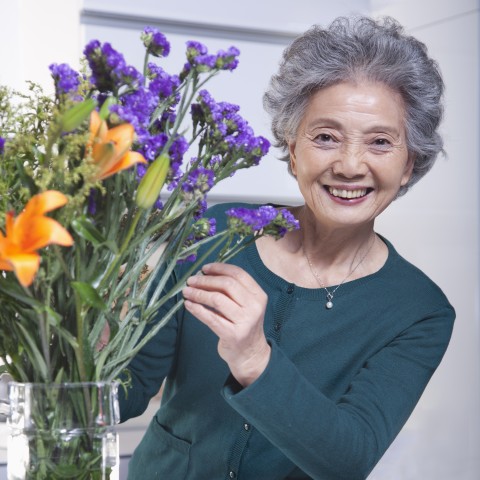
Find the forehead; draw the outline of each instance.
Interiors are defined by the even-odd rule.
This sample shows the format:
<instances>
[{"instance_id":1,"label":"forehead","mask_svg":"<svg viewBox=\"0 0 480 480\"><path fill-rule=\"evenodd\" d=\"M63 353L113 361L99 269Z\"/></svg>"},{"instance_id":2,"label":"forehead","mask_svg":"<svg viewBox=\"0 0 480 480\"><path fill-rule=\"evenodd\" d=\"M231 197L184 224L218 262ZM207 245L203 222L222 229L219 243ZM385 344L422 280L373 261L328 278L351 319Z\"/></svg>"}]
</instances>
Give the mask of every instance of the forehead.
<instances>
[{"instance_id":1,"label":"forehead","mask_svg":"<svg viewBox=\"0 0 480 480\"><path fill-rule=\"evenodd\" d=\"M403 131L405 120L405 106L401 94L382 83L369 81L360 82L343 82L319 90L310 97L302 122L306 128L318 126L335 126L336 122L346 128L351 127L357 129L369 128L376 124L383 125Z\"/></svg>"}]
</instances>

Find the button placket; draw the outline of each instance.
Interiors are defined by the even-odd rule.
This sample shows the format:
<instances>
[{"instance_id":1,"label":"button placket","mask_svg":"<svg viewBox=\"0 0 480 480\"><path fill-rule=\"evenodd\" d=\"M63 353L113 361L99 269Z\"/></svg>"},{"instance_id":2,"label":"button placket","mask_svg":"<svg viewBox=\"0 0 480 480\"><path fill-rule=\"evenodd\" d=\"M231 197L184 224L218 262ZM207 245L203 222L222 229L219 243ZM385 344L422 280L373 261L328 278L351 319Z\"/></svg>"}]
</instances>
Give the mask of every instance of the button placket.
<instances>
[{"instance_id":1,"label":"button placket","mask_svg":"<svg viewBox=\"0 0 480 480\"><path fill-rule=\"evenodd\" d=\"M281 330L282 330L284 321L288 316L295 302L295 299L293 294L295 291L295 284L288 284L287 286L282 288L283 293L280 297L278 301L278 307L276 310L280 313L275 316L273 324L268 332L268 336L278 344L280 341Z\"/></svg>"},{"instance_id":2,"label":"button placket","mask_svg":"<svg viewBox=\"0 0 480 480\"><path fill-rule=\"evenodd\" d=\"M229 464L228 468L227 479L232 479L237 478L238 474L239 465L252 430L251 424L244 420L242 428L237 438L233 447Z\"/></svg>"}]
</instances>

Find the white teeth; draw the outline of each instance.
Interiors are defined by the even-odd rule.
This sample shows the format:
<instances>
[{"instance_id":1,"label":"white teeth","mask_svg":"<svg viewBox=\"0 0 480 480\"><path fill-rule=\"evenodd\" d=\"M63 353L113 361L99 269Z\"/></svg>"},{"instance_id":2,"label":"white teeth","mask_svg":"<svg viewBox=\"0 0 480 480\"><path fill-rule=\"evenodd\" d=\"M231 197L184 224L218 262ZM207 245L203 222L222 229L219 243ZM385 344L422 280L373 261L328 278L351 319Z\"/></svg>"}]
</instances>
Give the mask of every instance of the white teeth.
<instances>
[{"instance_id":1,"label":"white teeth","mask_svg":"<svg viewBox=\"0 0 480 480\"><path fill-rule=\"evenodd\" d=\"M367 189L349 190L342 189L338 189L331 187L329 187L329 191L332 196L338 197L347 199L358 198L365 196L367 192Z\"/></svg>"}]
</instances>

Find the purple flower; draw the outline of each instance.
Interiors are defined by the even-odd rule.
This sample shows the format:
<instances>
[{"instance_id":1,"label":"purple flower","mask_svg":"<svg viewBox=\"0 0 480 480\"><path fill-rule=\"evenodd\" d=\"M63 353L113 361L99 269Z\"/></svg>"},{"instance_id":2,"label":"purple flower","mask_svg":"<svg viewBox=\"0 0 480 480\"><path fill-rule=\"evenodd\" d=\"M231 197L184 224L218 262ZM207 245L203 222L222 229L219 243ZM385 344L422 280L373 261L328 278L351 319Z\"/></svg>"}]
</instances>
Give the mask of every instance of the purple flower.
<instances>
[{"instance_id":1,"label":"purple flower","mask_svg":"<svg viewBox=\"0 0 480 480\"><path fill-rule=\"evenodd\" d=\"M188 61L193 64L196 57L200 55L205 55L209 52L208 51L207 47L203 44L197 41L188 41L186 42L187 48L187 53L186 51L187 59Z\"/></svg>"},{"instance_id":2,"label":"purple flower","mask_svg":"<svg viewBox=\"0 0 480 480\"><path fill-rule=\"evenodd\" d=\"M216 67L223 70L228 70L233 71L238 65L239 61L237 57L240 55L240 51L236 47L232 46L225 52L221 50L217 53L216 60Z\"/></svg>"},{"instance_id":3,"label":"purple flower","mask_svg":"<svg viewBox=\"0 0 480 480\"><path fill-rule=\"evenodd\" d=\"M195 59L193 65L195 65L197 71L200 72L209 71L213 69L216 65L216 56L207 54L203 55L198 55Z\"/></svg>"},{"instance_id":4,"label":"purple flower","mask_svg":"<svg viewBox=\"0 0 480 480\"><path fill-rule=\"evenodd\" d=\"M147 160L152 161L161 153L168 140L168 136L163 132L156 135L153 135L149 137L143 142L138 150Z\"/></svg>"},{"instance_id":5,"label":"purple flower","mask_svg":"<svg viewBox=\"0 0 480 480\"><path fill-rule=\"evenodd\" d=\"M183 157L189 147L188 141L182 136L177 136L170 147L168 152L170 156L171 164L170 163L169 182L168 189L173 190L177 185L179 180L183 175L180 169L181 165L183 161Z\"/></svg>"},{"instance_id":6,"label":"purple flower","mask_svg":"<svg viewBox=\"0 0 480 480\"><path fill-rule=\"evenodd\" d=\"M197 255L198 254L194 253L187 256L182 258L183 257L178 258L177 263L177 264L181 264L189 262L193 262L196 261L197 257Z\"/></svg>"},{"instance_id":7,"label":"purple flower","mask_svg":"<svg viewBox=\"0 0 480 480\"><path fill-rule=\"evenodd\" d=\"M186 180L182 184L181 189L186 193L195 193L197 192L203 195L209 191L213 187L214 183L214 172L211 170L203 167L199 167L189 172Z\"/></svg>"},{"instance_id":8,"label":"purple flower","mask_svg":"<svg viewBox=\"0 0 480 480\"><path fill-rule=\"evenodd\" d=\"M53 78L57 95L72 93L74 93L77 91L80 84L80 77L79 73L74 70L66 63L60 64L51 64L49 67Z\"/></svg>"},{"instance_id":9,"label":"purple flower","mask_svg":"<svg viewBox=\"0 0 480 480\"><path fill-rule=\"evenodd\" d=\"M241 207L229 209L226 213L228 220L229 227L233 229L238 234L246 236L261 233L279 238L288 232L299 228L299 223L288 210L284 209L279 210L269 204L255 209L249 209Z\"/></svg>"},{"instance_id":10,"label":"purple flower","mask_svg":"<svg viewBox=\"0 0 480 480\"><path fill-rule=\"evenodd\" d=\"M186 239L184 244L184 248L188 248L191 247L201 240L208 237L215 235L216 231L216 219L200 218L196 218L196 222L191 226L191 232ZM197 257L196 253L192 253L188 255L183 257L179 257L178 263L183 263L188 262L195 261ZM189 251L191 252L191 248Z\"/></svg>"},{"instance_id":11,"label":"purple flower","mask_svg":"<svg viewBox=\"0 0 480 480\"><path fill-rule=\"evenodd\" d=\"M96 196L96 190L92 188L90 191L88 198L88 202L87 211L89 215L93 216L95 215L97 211Z\"/></svg>"},{"instance_id":12,"label":"purple flower","mask_svg":"<svg viewBox=\"0 0 480 480\"><path fill-rule=\"evenodd\" d=\"M149 136L148 130L151 117L157 105L157 99L155 95L146 88L142 87L134 91L120 97L121 103L110 107L110 111L118 115L123 121L131 123L134 127L140 143L143 143Z\"/></svg>"},{"instance_id":13,"label":"purple flower","mask_svg":"<svg viewBox=\"0 0 480 480\"><path fill-rule=\"evenodd\" d=\"M189 148L189 144L185 137L181 136L177 136L173 142L169 150L169 153L172 163L181 163L184 155Z\"/></svg>"},{"instance_id":14,"label":"purple flower","mask_svg":"<svg viewBox=\"0 0 480 480\"><path fill-rule=\"evenodd\" d=\"M5 138L1 137L0 138L0 154L1 156L4 152L5 140L6 142Z\"/></svg>"},{"instance_id":15,"label":"purple flower","mask_svg":"<svg viewBox=\"0 0 480 480\"><path fill-rule=\"evenodd\" d=\"M203 215L207 209L208 206L204 196L203 199L199 200L197 203L197 207L194 214L194 218L195 220L199 220Z\"/></svg>"},{"instance_id":16,"label":"purple flower","mask_svg":"<svg viewBox=\"0 0 480 480\"><path fill-rule=\"evenodd\" d=\"M192 104L191 111L192 120L195 128L199 125L202 127L208 127L209 131L206 138L210 139L211 143L215 145L215 154L219 154L230 158L243 159L242 167L257 165L262 157L269 151L270 143L263 136L255 137L253 130L245 119L238 112L240 108L236 105L225 102L216 102L207 90L201 90L197 98L198 104Z\"/></svg>"},{"instance_id":17,"label":"purple flower","mask_svg":"<svg viewBox=\"0 0 480 480\"><path fill-rule=\"evenodd\" d=\"M192 228L193 230L193 237L195 241L198 241L211 236L215 235L216 231L216 220L213 218L210 219L206 218L198 219Z\"/></svg>"},{"instance_id":18,"label":"purple flower","mask_svg":"<svg viewBox=\"0 0 480 480\"><path fill-rule=\"evenodd\" d=\"M209 71L215 68L217 59L215 55L208 54L208 50L206 46L199 42L193 41L189 41L186 43L187 47L186 55L189 67L186 66L186 68L189 72L191 67L195 68L196 72L204 72Z\"/></svg>"},{"instance_id":19,"label":"purple flower","mask_svg":"<svg viewBox=\"0 0 480 480\"><path fill-rule=\"evenodd\" d=\"M131 86L136 87L144 83L143 76L132 66L127 65L123 55L118 52L108 43L101 44L98 40L93 40L87 44L84 50L85 55L92 73L90 80L100 92L115 92L124 86Z\"/></svg>"},{"instance_id":20,"label":"purple flower","mask_svg":"<svg viewBox=\"0 0 480 480\"><path fill-rule=\"evenodd\" d=\"M170 44L164 34L152 27L146 27L141 35L141 39L149 54L158 57L165 57L169 55L170 51Z\"/></svg>"},{"instance_id":21,"label":"purple flower","mask_svg":"<svg viewBox=\"0 0 480 480\"><path fill-rule=\"evenodd\" d=\"M181 76L184 77L190 71L192 67L198 72L206 72L214 69L223 70L234 70L238 64L238 60L237 58L240 53L238 49L232 46L227 51L219 50L216 55L209 54L206 46L199 42L193 41L188 41L186 53L187 61Z\"/></svg>"},{"instance_id":22,"label":"purple flower","mask_svg":"<svg viewBox=\"0 0 480 480\"><path fill-rule=\"evenodd\" d=\"M242 223L247 227L253 231L259 231L272 222L278 216L278 212L273 206L263 206L256 209L250 209L241 207L229 209L226 213L231 220L235 220Z\"/></svg>"},{"instance_id":23,"label":"purple flower","mask_svg":"<svg viewBox=\"0 0 480 480\"><path fill-rule=\"evenodd\" d=\"M152 93L161 98L166 98L172 95L179 86L180 84L180 78L176 75L170 75L161 68L153 63L148 64L150 82L149 85L149 89Z\"/></svg>"}]
</instances>

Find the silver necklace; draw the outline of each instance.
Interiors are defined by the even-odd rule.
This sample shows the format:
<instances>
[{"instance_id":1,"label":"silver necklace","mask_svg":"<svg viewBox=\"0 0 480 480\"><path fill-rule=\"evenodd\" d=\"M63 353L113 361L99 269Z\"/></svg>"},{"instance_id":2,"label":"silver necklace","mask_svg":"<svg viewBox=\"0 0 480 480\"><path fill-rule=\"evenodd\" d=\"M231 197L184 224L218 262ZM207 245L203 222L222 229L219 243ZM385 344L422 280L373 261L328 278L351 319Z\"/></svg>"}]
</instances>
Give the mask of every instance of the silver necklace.
<instances>
[{"instance_id":1,"label":"silver necklace","mask_svg":"<svg viewBox=\"0 0 480 480\"><path fill-rule=\"evenodd\" d=\"M303 244L302 249L312 274L315 278L320 287L326 291L326 301L325 306L328 310L333 308L333 299L336 292L343 284L358 268L363 262L367 256L370 252L375 242L376 238L376 235L374 231L372 240L369 247L356 265L340 283L331 291L326 287L320 278L319 274L316 272Z\"/></svg>"}]
</instances>

